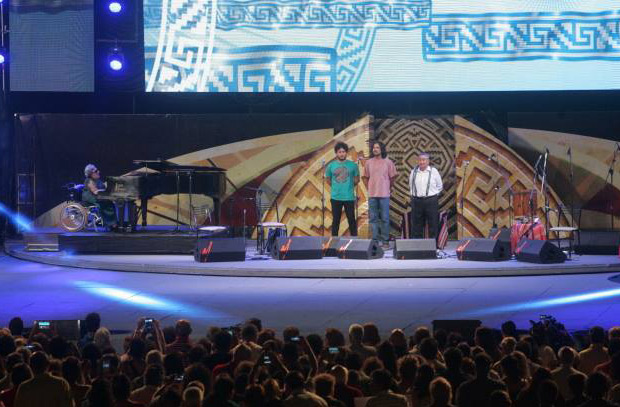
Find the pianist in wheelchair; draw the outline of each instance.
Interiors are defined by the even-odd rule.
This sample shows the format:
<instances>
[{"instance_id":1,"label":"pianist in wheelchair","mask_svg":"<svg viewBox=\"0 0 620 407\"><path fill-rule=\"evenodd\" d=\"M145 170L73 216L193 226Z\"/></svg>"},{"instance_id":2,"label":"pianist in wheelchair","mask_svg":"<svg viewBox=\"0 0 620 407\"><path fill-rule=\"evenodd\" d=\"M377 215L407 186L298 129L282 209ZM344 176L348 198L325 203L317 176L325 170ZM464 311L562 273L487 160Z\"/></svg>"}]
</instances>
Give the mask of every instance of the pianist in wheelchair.
<instances>
[{"instance_id":1,"label":"pianist in wheelchair","mask_svg":"<svg viewBox=\"0 0 620 407\"><path fill-rule=\"evenodd\" d=\"M82 201L97 206L100 212L104 227L110 230L115 230L117 227L116 207L112 201L104 200L100 200L96 197L100 191L105 191L106 187L105 183L101 179L100 172L94 164L88 164L85 168L84 173L86 178L84 184L84 188L82 194Z\"/></svg>"}]
</instances>

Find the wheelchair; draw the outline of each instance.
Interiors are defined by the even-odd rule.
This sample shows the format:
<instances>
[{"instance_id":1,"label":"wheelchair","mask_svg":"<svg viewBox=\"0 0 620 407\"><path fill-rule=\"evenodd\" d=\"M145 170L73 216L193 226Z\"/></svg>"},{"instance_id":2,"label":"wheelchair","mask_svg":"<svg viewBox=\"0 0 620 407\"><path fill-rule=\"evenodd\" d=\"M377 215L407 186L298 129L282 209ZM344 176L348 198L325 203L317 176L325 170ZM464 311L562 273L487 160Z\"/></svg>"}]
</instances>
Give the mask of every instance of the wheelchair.
<instances>
[{"instance_id":1,"label":"wheelchair","mask_svg":"<svg viewBox=\"0 0 620 407\"><path fill-rule=\"evenodd\" d=\"M60 226L65 230L69 232L78 232L86 228L90 228L96 231L100 228L104 228L103 221L98 206L87 203L81 202L81 196L84 185L71 183L64 186L68 193L68 199L62 206L60 212Z\"/></svg>"}]
</instances>

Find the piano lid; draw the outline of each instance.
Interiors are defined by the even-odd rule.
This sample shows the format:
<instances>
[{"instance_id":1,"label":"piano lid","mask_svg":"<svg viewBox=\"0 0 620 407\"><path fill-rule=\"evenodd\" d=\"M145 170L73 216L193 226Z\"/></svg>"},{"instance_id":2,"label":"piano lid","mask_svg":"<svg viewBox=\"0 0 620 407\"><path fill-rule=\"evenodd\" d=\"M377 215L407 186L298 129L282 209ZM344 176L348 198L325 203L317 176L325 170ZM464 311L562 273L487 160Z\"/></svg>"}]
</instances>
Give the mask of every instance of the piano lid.
<instances>
[{"instance_id":1,"label":"piano lid","mask_svg":"<svg viewBox=\"0 0 620 407\"><path fill-rule=\"evenodd\" d=\"M166 160L156 159L158 160L133 160L133 164L148 169L163 172L178 172L176 171L185 172L193 171L196 172L224 172L227 170L222 168L213 166L200 166L182 165L174 163L170 161Z\"/></svg>"}]
</instances>

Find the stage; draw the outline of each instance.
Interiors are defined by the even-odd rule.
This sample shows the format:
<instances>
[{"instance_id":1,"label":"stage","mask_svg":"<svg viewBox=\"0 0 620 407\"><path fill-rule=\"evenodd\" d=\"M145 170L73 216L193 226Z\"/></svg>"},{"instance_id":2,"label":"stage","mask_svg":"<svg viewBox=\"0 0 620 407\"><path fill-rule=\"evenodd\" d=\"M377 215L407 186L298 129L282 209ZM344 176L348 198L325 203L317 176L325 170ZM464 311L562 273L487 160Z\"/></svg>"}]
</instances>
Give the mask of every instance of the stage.
<instances>
[{"instance_id":1,"label":"stage","mask_svg":"<svg viewBox=\"0 0 620 407\"><path fill-rule=\"evenodd\" d=\"M423 260L398 260L394 258L392 249L386 251L383 258L370 260L339 259L335 257L326 257L316 260L275 260L269 256L256 254L256 241L246 240L246 260L237 262L199 263L194 261L192 251L197 237L190 233L172 233L162 230L148 234L77 233L67 234L52 230L26 235L26 241L13 241L6 244L7 253L19 259L52 265L90 269L152 273L242 277L335 278L358 278L483 277L552 275L620 272L620 258L615 255L573 255L571 259L559 264L541 264L522 262L514 259L492 262L458 260L455 252L457 241L451 241L437 259ZM34 247L57 251L27 251L25 244L32 245L35 240ZM126 253L135 247L135 254Z\"/></svg>"}]
</instances>

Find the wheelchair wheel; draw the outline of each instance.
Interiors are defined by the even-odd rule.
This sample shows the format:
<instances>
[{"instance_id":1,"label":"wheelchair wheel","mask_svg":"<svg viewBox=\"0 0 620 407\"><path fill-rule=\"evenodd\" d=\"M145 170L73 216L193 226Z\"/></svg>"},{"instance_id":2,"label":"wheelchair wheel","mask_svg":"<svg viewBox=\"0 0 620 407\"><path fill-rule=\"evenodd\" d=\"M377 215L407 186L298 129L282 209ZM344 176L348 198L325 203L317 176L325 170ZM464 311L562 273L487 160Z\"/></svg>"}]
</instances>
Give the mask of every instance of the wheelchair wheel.
<instances>
[{"instance_id":1,"label":"wheelchair wheel","mask_svg":"<svg viewBox=\"0 0 620 407\"><path fill-rule=\"evenodd\" d=\"M88 217L88 212L86 208L80 204L75 202L71 202L63 205L61 209L60 216L60 226L69 232L76 232L82 230L86 226Z\"/></svg>"}]
</instances>

